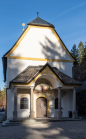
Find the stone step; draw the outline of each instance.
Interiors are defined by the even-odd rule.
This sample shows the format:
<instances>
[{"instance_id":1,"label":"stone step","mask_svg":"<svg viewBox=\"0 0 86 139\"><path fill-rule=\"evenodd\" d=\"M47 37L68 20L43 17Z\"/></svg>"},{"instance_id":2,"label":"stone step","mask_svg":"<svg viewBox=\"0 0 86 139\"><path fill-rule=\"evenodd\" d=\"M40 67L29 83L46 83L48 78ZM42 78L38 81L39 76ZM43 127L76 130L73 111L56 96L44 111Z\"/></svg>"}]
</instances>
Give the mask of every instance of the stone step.
<instances>
[{"instance_id":1,"label":"stone step","mask_svg":"<svg viewBox=\"0 0 86 139\"><path fill-rule=\"evenodd\" d=\"M9 124L22 124L22 122L8 122L10 123L6 123Z\"/></svg>"},{"instance_id":2,"label":"stone step","mask_svg":"<svg viewBox=\"0 0 86 139\"><path fill-rule=\"evenodd\" d=\"M9 120L9 122L23 122L23 120Z\"/></svg>"},{"instance_id":3,"label":"stone step","mask_svg":"<svg viewBox=\"0 0 86 139\"><path fill-rule=\"evenodd\" d=\"M9 123L11 124L7 123L6 124L5 126L18 126L22 124L17 123L19 124L15 123L16 124Z\"/></svg>"}]
</instances>

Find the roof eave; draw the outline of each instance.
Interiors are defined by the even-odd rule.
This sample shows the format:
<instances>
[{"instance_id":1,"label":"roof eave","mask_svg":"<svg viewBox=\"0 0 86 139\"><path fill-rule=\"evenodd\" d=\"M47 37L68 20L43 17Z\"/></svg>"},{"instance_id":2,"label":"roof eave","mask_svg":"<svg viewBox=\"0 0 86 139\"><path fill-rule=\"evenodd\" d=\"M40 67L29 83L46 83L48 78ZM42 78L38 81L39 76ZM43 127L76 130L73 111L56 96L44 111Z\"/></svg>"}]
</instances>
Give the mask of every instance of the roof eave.
<instances>
[{"instance_id":1,"label":"roof eave","mask_svg":"<svg viewBox=\"0 0 86 139\"><path fill-rule=\"evenodd\" d=\"M73 62L75 62L75 59L74 58L69 51L64 43L59 35L55 29L54 27L54 30L60 39L60 40L65 47L67 51L70 55L72 59Z\"/></svg>"},{"instance_id":2,"label":"roof eave","mask_svg":"<svg viewBox=\"0 0 86 139\"><path fill-rule=\"evenodd\" d=\"M19 40L27 29L29 27L27 26L20 36L14 44L10 49L10 50L6 52L3 56L4 57L8 57L6 55L10 52Z\"/></svg>"}]
</instances>

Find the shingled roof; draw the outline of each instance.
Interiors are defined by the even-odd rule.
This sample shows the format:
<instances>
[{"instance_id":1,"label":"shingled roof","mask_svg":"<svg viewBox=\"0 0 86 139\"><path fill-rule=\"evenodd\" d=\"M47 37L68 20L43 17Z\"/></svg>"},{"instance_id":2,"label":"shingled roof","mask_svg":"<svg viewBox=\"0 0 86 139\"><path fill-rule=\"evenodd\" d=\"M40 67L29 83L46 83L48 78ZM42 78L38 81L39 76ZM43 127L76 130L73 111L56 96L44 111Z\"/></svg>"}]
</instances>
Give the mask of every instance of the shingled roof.
<instances>
[{"instance_id":1,"label":"shingled roof","mask_svg":"<svg viewBox=\"0 0 86 139\"><path fill-rule=\"evenodd\" d=\"M44 20L39 17L36 18L28 23L27 25L37 25L40 26L38 25L43 26L53 27L54 29L54 25Z\"/></svg>"},{"instance_id":2,"label":"shingled roof","mask_svg":"<svg viewBox=\"0 0 86 139\"><path fill-rule=\"evenodd\" d=\"M56 67L52 67L48 64L50 63L47 63L43 66L29 66L16 77L9 83L17 83L24 84L28 84L34 79L35 79L36 76L42 71L43 71L43 70L47 65L52 71L59 79L64 85L81 85L82 83L76 80L75 80L67 75L58 70Z\"/></svg>"}]
</instances>

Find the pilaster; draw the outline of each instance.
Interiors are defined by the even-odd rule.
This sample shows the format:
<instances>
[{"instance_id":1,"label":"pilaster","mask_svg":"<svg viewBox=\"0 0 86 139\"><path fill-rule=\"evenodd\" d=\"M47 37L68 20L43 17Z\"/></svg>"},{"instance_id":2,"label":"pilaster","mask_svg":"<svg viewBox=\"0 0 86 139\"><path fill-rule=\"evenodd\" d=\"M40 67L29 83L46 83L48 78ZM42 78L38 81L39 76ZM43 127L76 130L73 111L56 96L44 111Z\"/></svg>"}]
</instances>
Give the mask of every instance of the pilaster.
<instances>
[{"instance_id":1,"label":"pilaster","mask_svg":"<svg viewBox=\"0 0 86 139\"><path fill-rule=\"evenodd\" d=\"M73 106L72 117L73 119L77 119L77 115L76 106L76 88L74 86L73 93Z\"/></svg>"},{"instance_id":2,"label":"pilaster","mask_svg":"<svg viewBox=\"0 0 86 139\"><path fill-rule=\"evenodd\" d=\"M61 87L58 87L58 110L57 115L57 119L62 119L62 115L61 106Z\"/></svg>"},{"instance_id":3,"label":"pilaster","mask_svg":"<svg viewBox=\"0 0 86 139\"><path fill-rule=\"evenodd\" d=\"M30 119L34 119L34 115L33 106L33 91L34 87L31 87L30 90Z\"/></svg>"},{"instance_id":4,"label":"pilaster","mask_svg":"<svg viewBox=\"0 0 86 139\"><path fill-rule=\"evenodd\" d=\"M14 108L13 115L13 119L16 120L17 118L17 87L14 87Z\"/></svg>"}]
</instances>

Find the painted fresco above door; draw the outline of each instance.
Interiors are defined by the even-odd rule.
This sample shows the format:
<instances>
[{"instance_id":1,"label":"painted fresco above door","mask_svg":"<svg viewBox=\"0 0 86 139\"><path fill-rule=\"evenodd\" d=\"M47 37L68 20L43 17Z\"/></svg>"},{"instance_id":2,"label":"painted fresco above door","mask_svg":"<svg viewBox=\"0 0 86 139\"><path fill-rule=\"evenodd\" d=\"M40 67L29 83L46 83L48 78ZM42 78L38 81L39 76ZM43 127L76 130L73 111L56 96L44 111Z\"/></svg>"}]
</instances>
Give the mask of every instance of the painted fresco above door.
<instances>
[{"instance_id":1,"label":"painted fresco above door","mask_svg":"<svg viewBox=\"0 0 86 139\"><path fill-rule=\"evenodd\" d=\"M54 94L51 86L47 84L40 84L36 86L34 92L35 95L44 95L52 99L53 101L54 97Z\"/></svg>"}]
</instances>

